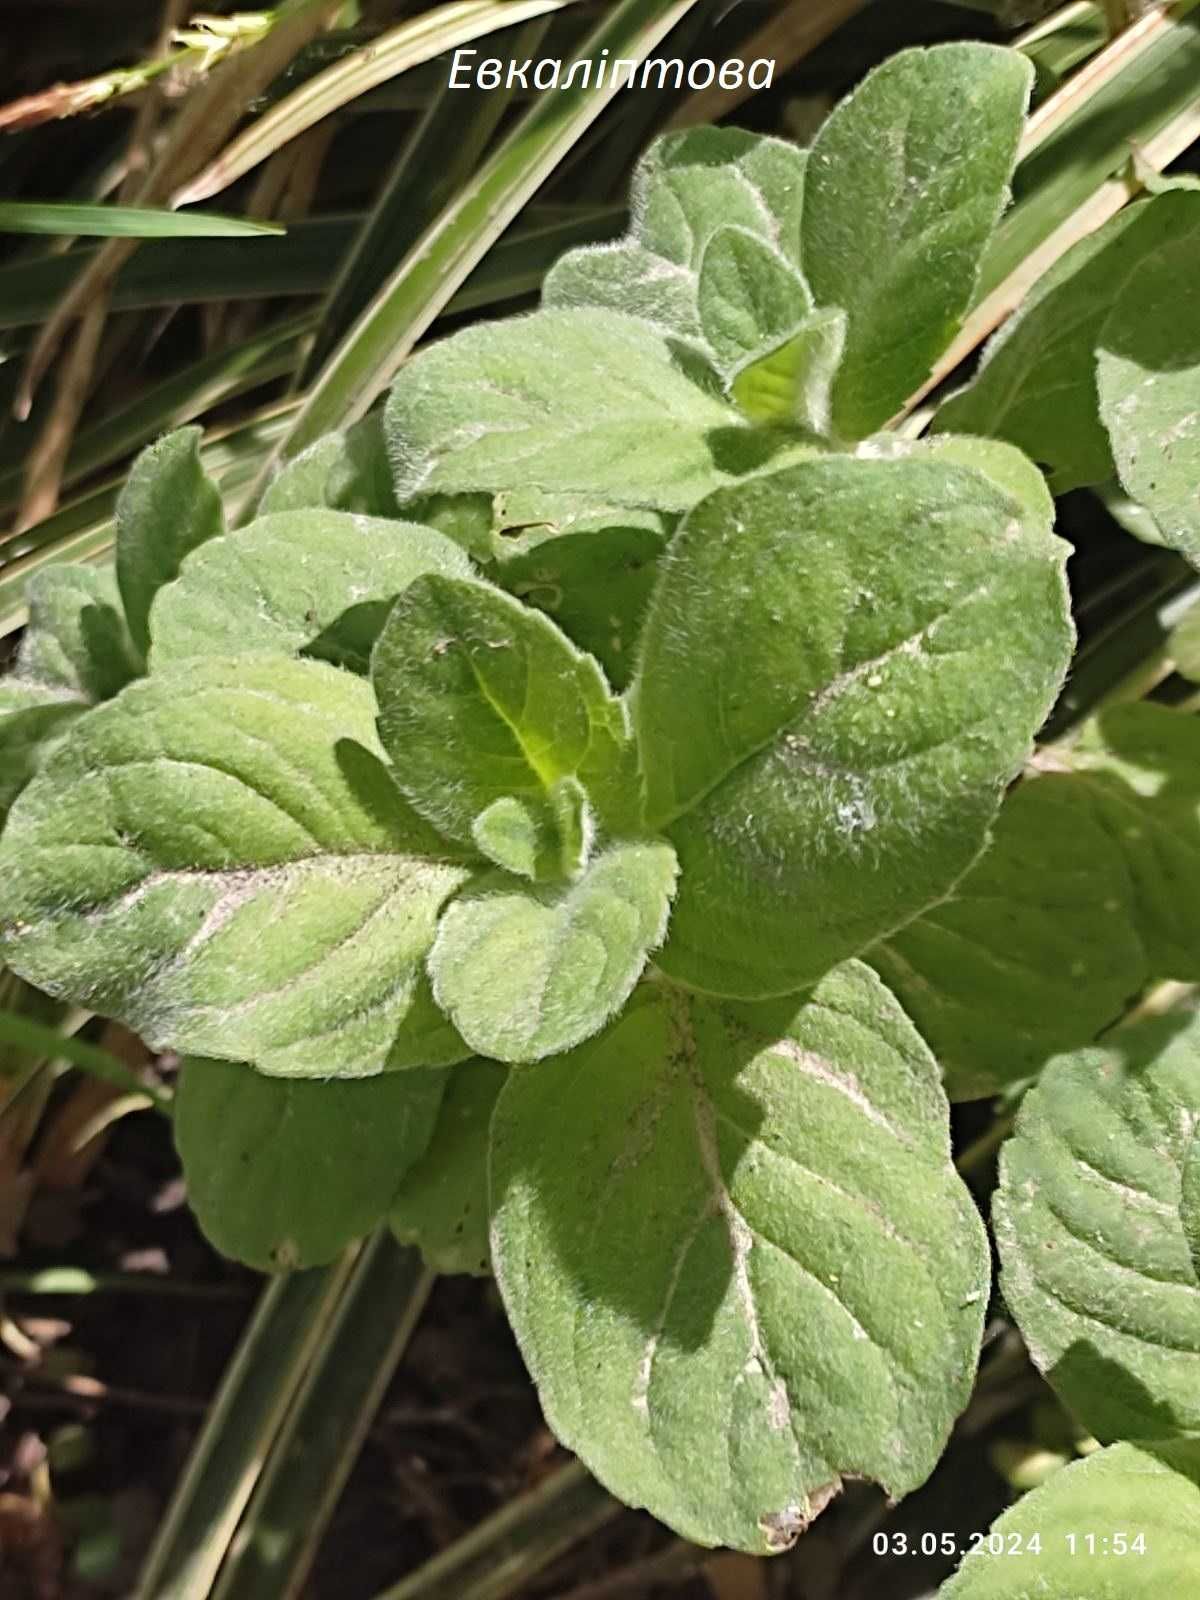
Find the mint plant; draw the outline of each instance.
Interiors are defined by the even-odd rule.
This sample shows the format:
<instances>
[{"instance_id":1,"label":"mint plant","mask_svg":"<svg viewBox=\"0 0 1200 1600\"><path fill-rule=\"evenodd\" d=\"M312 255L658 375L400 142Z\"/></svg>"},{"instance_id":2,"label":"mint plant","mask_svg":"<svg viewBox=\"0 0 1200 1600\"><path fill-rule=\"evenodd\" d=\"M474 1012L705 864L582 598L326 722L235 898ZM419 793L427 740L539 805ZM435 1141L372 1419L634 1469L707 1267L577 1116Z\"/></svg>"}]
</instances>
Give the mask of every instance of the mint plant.
<instances>
[{"instance_id":1,"label":"mint plant","mask_svg":"<svg viewBox=\"0 0 1200 1600\"><path fill-rule=\"evenodd\" d=\"M493 1271L552 1428L607 1486L695 1541L769 1554L791 1544L851 1476L902 1497L928 1478L972 1389L991 1289L988 1232L953 1164L947 1104L1036 1079L1006 1153L995 1218L1004 1293L1038 1363L1083 1424L1111 1447L1043 1492L1066 1517L1110 1481L1190 1504L1200 1481L1190 1370L1200 1352L1198 1025L1181 1015L1096 1041L1153 979L1200 980L1200 724L1157 704L1106 709L1069 742L1033 753L1071 664L1074 633L1051 491L1118 477L1180 551L1199 554L1200 313L1177 295L1200 241L1200 193L1167 189L1133 205L1049 273L923 439L890 427L960 326L1009 189L1032 73L1018 53L954 44L895 56L834 110L809 150L727 129L661 138L636 170L628 237L560 260L533 315L468 328L414 356L379 411L286 466L247 525L230 530L185 429L141 457L118 506L116 576L58 567L41 578L20 658L0 694L8 817L0 841L0 952L21 977L183 1056L174 1127L196 1213L217 1247L267 1269L321 1262L385 1217L441 1271ZM981 1548L947 1592L1005 1595Z\"/></svg>"}]
</instances>

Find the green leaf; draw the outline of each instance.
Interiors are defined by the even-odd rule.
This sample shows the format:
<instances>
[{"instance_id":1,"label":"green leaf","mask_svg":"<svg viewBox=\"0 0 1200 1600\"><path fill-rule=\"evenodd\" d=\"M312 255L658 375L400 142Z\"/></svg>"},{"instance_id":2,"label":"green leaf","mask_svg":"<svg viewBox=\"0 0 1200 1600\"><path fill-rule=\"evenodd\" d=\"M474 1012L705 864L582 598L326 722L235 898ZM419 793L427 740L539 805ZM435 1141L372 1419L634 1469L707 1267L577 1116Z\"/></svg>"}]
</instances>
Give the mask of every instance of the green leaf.
<instances>
[{"instance_id":1,"label":"green leaf","mask_svg":"<svg viewBox=\"0 0 1200 1600\"><path fill-rule=\"evenodd\" d=\"M283 235L287 230L278 223L210 213L111 205L0 201L0 233L45 234L66 237L118 237L147 239Z\"/></svg>"},{"instance_id":2,"label":"green leaf","mask_svg":"<svg viewBox=\"0 0 1200 1600\"><path fill-rule=\"evenodd\" d=\"M546 276L542 302L549 307L602 307L641 319L706 351L719 369L768 339L751 331L759 314L769 323L782 304L795 305L794 324L811 308L811 297L798 272L800 224L807 153L785 142L730 128L701 127L661 137L648 148L632 178L630 234L615 243L567 252ZM727 235L708 267L709 291L700 287L709 244L719 232ZM761 269L764 279L742 286L738 271L752 261ZM751 345L729 344L730 313ZM707 327L701 305L702 294L710 309ZM717 277L723 304L717 317Z\"/></svg>"},{"instance_id":3,"label":"green leaf","mask_svg":"<svg viewBox=\"0 0 1200 1600\"><path fill-rule=\"evenodd\" d=\"M418 576L431 571L468 576L471 564L458 546L435 530L415 524L324 509L308 509L266 514L237 532L207 541L184 560L178 578L158 591L150 615L152 671L191 658L258 652L291 654L305 651L364 672L371 650L396 596Z\"/></svg>"},{"instance_id":4,"label":"green leaf","mask_svg":"<svg viewBox=\"0 0 1200 1600\"><path fill-rule=\"evenodd\" d=\"M830 974L807 1003L745 1014L652 985L612 1028L568 1057L510 1073L495 1110L491 1149L492 1250L498 1284L550 1426L602 1482L630 1505L645 1506L688 1540L766 1553L789 1546L851 1475L872 1479L896 1497L918 1486L932 1470L973 1380L988 1285L987 1242L977 1213L951 1166L946 1107L933 1058L873 973L853 964Z\"/></svg>"},{"instance_id":5,"label":"green leaf","mask_svg":"<svg viewBox=\"0 0 1200 1600\"><path fill-rule=\"evenodd\" d=\"M940 461L824 458L713 495L686 517L668 550L647 621L631 703L645 784L648 827L668 833L680 856L681 882L669 939L658 962L671 976L708 991L749 997L795 991L943 897L978 854L1004 788L1018 770L1062 680L1072 646L1062 569L1066 547L977 471Z\"/></svg>"},{"instance_id":6,"label":"green leaf","mask_svg":"<svg viewBox=\"0 0 1200 1600\"><path fill-rule=\"evenodd\" d=\"M617 844L592 860L579 879L565 888L524 889L505 881L485 881L453 902L443 915L429 960L435 998L473 1050L508 1063L531 1062L567 1050L599 1031L626 1003L651 951L663 941L676 879L676 857L668 844L649 842Z\"/></svg>"},{"instance_id":7,"label":"green leaf","mask_svg":"<svg viewBox=\"0 0 1200 1600\"><path fill-rule=\"evenodd\" d=\"M45 688L8 679L0 681L0 826L8 809L53 749L68 725L86 709L85 704Z\"/></svg>"},{"instance_id":8,"label":"green leaf","mask_svg":"<svg viewBox=\"0 0 1200 1600\"><path fill-rule=\"evenodd\" d=\"M1109 437L1099 415L1096 362L1102 331L1115 304L1128 297L1141 304L1141 275L1170 243L1188 231L1196 204L1172 198L1142 202L1126 208L1067 252L1041 279L988 345L974 381L940 407L935 423L939 429L1005 438L1051 469L1051 481L1056 494L1111 478L1115 471Z\"/></svg>"},{"instance_id":9,"label":"green leaf","mask_svg":"<svg viewBox=\"0 0 1200 1600\"><path fill-rule=\"evenodd\" d=\"M364 681L322 663L252 655L186 662L138 682L80 721L13 807L0 846L0 949L9 965L55 996L122 1019L154 1047L254 1062L261 1070L289 1076L368 1076L392 1064L442 902L466 879L395 790L374 735L374 697Z\"/></svg>"},{"instance_id":10,"label":"green leaf","mask_svg":"<svg viewBox=\"0 0 1200 1600\"><path fill-rule=\"evenodd\" d=\"M1119 1443L1055 1473L1045 1484L1025 1495L992 1525L991 1533L967 1557L958 1573L938 1591L940 1600L1085 1600L1153 1600L1196 1592L1200 1578L1200 1445L1191 1440L1166 1443ZM1140 1536L1144 1547L1140 1554L1133 1542Z\"/></svg>"},{"instance_id":11,"label":"green leaf","mask_svg":"<svg viewBox=\"0 0 1200 1600\"><path fill-rule=\"evenodd\" d=\"M490 1124L496 1100L508 1074L505 1069L492 1062L472 1060L453 1068L427 1154L406 1172L392 1205L389 1223L400 1242L418 1245L428 1266L439 1273L487 1275L490 1269L487 1163Z\"/></svg>"},{"instance_id":12,"label":"green leaf","mask_svg":"<svg viewBox=\"0 0 1200 1600\"><path fill-rule=\"evenodd\" d=\"M1183 190L1157 198L1152 205L1169 208L1180 224L1158 250L1138 265L1136 291L1122 295L1115 302L1102 330L1097 373L1101 419L1108 431L1119 476L1127 492L1151 513L1166 543L1200 565L1200 312L1195 297L1180 288L1193 280L1200 241L1200 194Z\"/></svg>"},{"instance_id":13,"label":"green leaf","mask_svg":"<svg viewBox=\"0 0 1200 1600\"><path fill-rule=\"evenodd\" d=\"M1171 1014L1121 1029L1104 1049L1089 1049L1054 1059L1023 1103L1013 1138L1005 1145L993 1215L1003 1270L1002 1288L1035 1362L1083 1425L1103 1441L1124 1437L1148 1438L1200 1430L1200 1394L1194 1378L1200 1350L1200 1283L1181 1219L1181 1177L1200 1118L1200 1021L1194 1011Z\"/></svg>"},{"instance_id":14,"label":"green leaf","mask_svg":"<svg viewBox=\"0 0 1200 1600\"><path fill-rule=\"evenodd\" d=\"M670 345L650 327L607 310L551 310L497 324L478 324L416 355L399 374L386 406L385 423L400 502L430 492L498 491L518 487L597 496L615 504L679 511L763 458L763 449L735 410L699 384Z\"/></svg>"},{"instance_id":15,"label":"green leaf","mask_svg":"<svg viewBox=\"0 0 1200 1600\"><path fill-rule=\"evenodd\" d=\"M893 55L835 108L816 136L808 164L802 228L802 267L818 305L841 307L849 317L845 355L833 390L834 431L846 438L862 438L882 426L920 385L959 327L972 298L983 252L1006 201L1033 75L1029 62L1015 51L974 43L955 43Z\"/></svg>"},{"instance_id":16,"label":"green leaf","mask_svg":"<svg viewBox=\"0 0 1200 1600\"><path fill-rule=\"evenodd\" d=\"M130 633L143 655L149 646L148 616L156 592L178 575L184 556L225 529L219 493L203 468L199 452L202 429L187 426L165 436L138 456L118 500L116 511L117 534L116 573Z\"/></svg>"},{"instance_id":17,"label":"green leaf","mask_svg":"<svg viewBox=\"0 0 1200 1600\"><path fill-rule=\"evenodd\" d=\"M376 646L372 674L378 700L380 737L394 762L396 780L417 810L445 834L466 844L476 843L476 819L500 798L515 798L527 806L539 829L555 834L552 790L564 778L579 776L604 819L630 804L624 716L593 659L577 651L549 619L485 583L428 575L412 584L395 604Z\"/></svg>"},{"instance_id":18,"label":"green leaf","mask_svg":"<svg viewBox=\"0 0 1200 1600\"><path fill-rule=\"evenodd\" d=\"M385 1216L398 1184L429 1144L445 1086L444 1072L389 1073L370 1080L314 1083L270 1078L241 1063L191 1058L184 1063L175 1097L173 1126L190 1204L208 1240L225 1255L264 1271L288 1271L328 1263L351 1241L366 1234Z\"/></svg>"},{"instance_id":19,"label":"green leaf","mask_svg":"<svg viewBox=\"0 0 1200 1600\"><path fill-rule=\"evenodd\" d=\"M751 356L731 373L730 392L744 414L757 423L795 423L811 435L826 436L830 431L832 386L843 355L847 322L845 313L836 308L817 311L806 317L792 336L766 355Z\"/></svg>"},{"instance_id":20,"label":"green leaf","mask_svg":"<svg viewBox=\"0 0 1200 1600\"><path fill-rule=\"evenodd\" d=\"M795 329L812 309L812 298L801 275L776 248L745 228L724 225L711 234L700 262L697 290L698 313L705 339L715 354L721 370L727 370L775 343Z\"/></svg>"},{"instance_id":21,"label":"green leaf","mask_svg":"<svg viewBox=\"0 0 1200 1600\"><path fill-rule=\"evenodd\" d=\"M1200 981L1200 720L1155 704L1124 704L1109 708L1088 724L1071 753L1071 763L1085 781L1095 813L1123 855L1134 884L1134 917L1155 977Z\"/></svg>"},{"instance_id":22,"label":"green leaf","mask_svg":"<svg viewBox=\"0 0 1200 1600\"><path fill-rule=\"evenodd\" d=\"M258 508L258 515L314 507L325 507L377 517L396 517L398 510L383 436L381 411L375 410L350 428L325 435L281 468L265 491Z\"/></svg>"},{"instance_id":23,"label":"green leaf","mask_svg":"<svg viewBox=\"0 0 1200 1600\"><path fill-rule=\"evenodd\" d=\"M1150 976L1145 950L1135 925L1132 883L1121 849L1092 812L1087 785L1069 774L1052 774L1021 782L1004 800L989 847L948 898L870 950L867 957L911 1017L939 1061L952 1100L995 1093L1009 1083L1035 1074L1052 1055L1091 1043L1142 989Z\"/></svg>"}]
</instances>

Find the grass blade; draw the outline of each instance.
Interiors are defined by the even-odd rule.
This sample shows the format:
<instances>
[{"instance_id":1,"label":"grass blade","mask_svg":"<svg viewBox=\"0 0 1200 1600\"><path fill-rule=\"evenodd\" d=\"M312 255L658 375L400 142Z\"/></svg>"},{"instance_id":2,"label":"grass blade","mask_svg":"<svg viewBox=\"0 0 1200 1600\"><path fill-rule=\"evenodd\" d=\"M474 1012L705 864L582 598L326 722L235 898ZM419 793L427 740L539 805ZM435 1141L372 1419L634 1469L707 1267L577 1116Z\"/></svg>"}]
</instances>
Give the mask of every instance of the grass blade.
<instances>
[{"instance_id":1,"label":"grass blade","mask_svg":"<svg viewBox=\"0 0 1200 1600\"><path fill-rule=\"evenodd\" d=\"M382 1230L365 1243L323 1340L272 1450L215 1590L213 1600L293 1600L302 1587L316 1550L387 1386L419 1318L433 1280L416 1251L400 1247L390 1233Z\"/></svg>"},{"instance_id":2,"label":"grass blade","mask_svg":"<svg viewBox=\"0 0 1200 1600\"><path fill-rule=\"evenodd\" d=\"M206 212L185 213L155 208L113 205L29 202L0 202L0 233L44 234L58 236L118 237L144 239L280 235L286 231L280 224Z\"/></svg>"},{"instance_id":3,"label":"grass blade","mask_svg":"<svg viewBox=\"0 0 1200 1600\"><path fill-rule=\"evenodd\" d=\"M171 1102L169 1094L157 1086L144 1082L122 1062L108 1052L54 1028L7 1010L0 1010L0 1043L37 1059L63 1060L95 1077L143 1099L169 1115Z\"/></svg>"},{"instance_id":4,"label":"grass blade","mask_svg":"<svg viewBox=\"0 0 1200 1600\"><path fill-rule=\"evenodd\" d=\"M413 67L489 33L562 8L574 0L457 0L397 26L315 76L264 114L173 197L176 205L194 203L220 192L289 141L346 104Z\"/></svg>"},{"instance_id":5,"label":"grass blade","mask_svg":"<svg viewBox=\"0 0 1200 1600\"><path fill-rule=\"evenodd\" d=\"M493 156L414 247L339 348L309 394L275 459L290 459L323 434L362 416L465 279L616 92L610 84L602 88L564 87L540 97ZM687 12L695 0L622 0L579 50L580 59L597 58L606 49L613 58L642 60ZM268 482L273 461L264 472L261 483Z\"/></svg>"}]
</instances>

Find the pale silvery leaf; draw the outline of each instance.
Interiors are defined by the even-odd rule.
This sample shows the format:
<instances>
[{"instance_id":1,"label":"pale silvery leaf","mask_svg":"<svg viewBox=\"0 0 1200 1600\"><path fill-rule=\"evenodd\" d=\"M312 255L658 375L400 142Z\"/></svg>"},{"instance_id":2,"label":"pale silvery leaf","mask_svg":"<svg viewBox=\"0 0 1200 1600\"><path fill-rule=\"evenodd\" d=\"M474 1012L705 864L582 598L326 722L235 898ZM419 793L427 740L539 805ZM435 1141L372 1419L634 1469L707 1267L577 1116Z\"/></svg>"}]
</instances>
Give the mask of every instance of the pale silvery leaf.
<instances>
[{"instance_id":1,"label":"pale silvery leaf","mask_svg":"<svg viewBox=\"0 0 1200 1600\"><path fill-rule=\"evenodd\" d=\"M596 496L611 504L682 511L706 493L766 459L770 443L756 437L742 416L713 390L714 381L646 324L610 311L591 309L542 311L526 317L476 325L417 354L399 373L387 401L385 427L400 500L426 494L523 489Z\"/></svg>"},{"instance_id":2,"label":"pale silvery leaf","mask_svg":"<svg viewBox=\"0 0 1200 1600\"><path fill-rule=\"evenodd\" d=\"M191 1057L184 1063L173 1104L172 1129L183 1167L189 1202L206 1237L221 1253L263 1271L292 1271L328 1262L353 1240L372 1230L386 1214L400 1181L429 1145L445 1086L445 1072L388 1073L366 1080L315 1083L268 1077L243 1064Z\"/></svg>"},{"instance_id":3,"label":"pale silvery leaf","mask_svg":"<svg viewBox=\"0 0 1200 1600\"><path fill-rule=\"evenodd\" d=\"M660 985L645 985L626 1014L600 1037L565 1057L510 1072L492 1120L492 1265L552 1430L606 1486L695 1542L767 1553L789 1546L850 1476L872 1479L898 1498L931 1472L973 1381L989 1279L987 1240L974 1206L950 1163L947 1110L935 1062L895 1002L867 969L851 964L828 976L808 1002L744 1014Z\"/></svg>"},{"instance_id":4,"label":"pale silvery leaf","mask_svg":"<svg viewBox=\"0 0 1200 1600\"><path fill-rule=\"evenodd\" d=\"M650 953L663 939L676 879L676 856L668 844L653 841L619 843L593 858L577 880L565 887L525 888L509 880L485 881L453 902L442 916L429 962L435 998L470 1047L482 1055L512 1063L535 1061L569 1049L598 1031L626 1003Z\"/></svg>"},{"instance_id":5,"label":"pale silvery leaf","mask_svg":"<svg viewBox=\"0 0 1200 1600\"><path fill-rule=\"evenodd\" d=\"M390 1226L401 1243L418 1245L427 1264L441 1274L466 1273L486 1276L490 1271L487 1163L491 1116L508 1071L490 1061L471 1060L458 1065L451 1073L428 1150L405 1175L391 1205Z\"/></svg>"},{"instance_id":6,"label":"pale silvery leaf","mask_svg":"<svg viewBox=\"0 0 1200 1600\"><path fill-rule=\"evenodd\" d=\"M707 245L718 230L731 226L759 241L785 266L797 268L806 153L787 143L734 129L703 127L664 136L651 145L635 171L632 184L630 233L616 243L567 252L545 277L542 302L548 307L603 307L652 323L663 332L704 349L718 368L724 359L710 341L710 330L702 327L700 276ZM801 284L806 306L812 302Z\"/></svg>"},{"instance_id":7,"label":"pale silvery leaf","mask_svg":"<svg viewBox=\"0 0 1200 1600\"><path fill-rule=\"evenodd\" d=\"M1115 471L1110 440L1100 417L1096 373L1097 351L1107 316L1118 301L1129 298L1141 304L1141 272L1175 239L1188 232L1198 203L1170 197L1135 203L1072 248L1041 279L988 345L974 381L940 406L935 424L940 429L1007 439L1047 466L1055 493L1110 479Z\"/></svg>"},{"instance_id":8,"label":"pale silvery leaf","mask_svg":"<svg viewBox=\"0 0 1200 1600\"><path fill-rule=\"evenodd\" d=\"M1200 1283L1181 1219L1182 1175L1200 1119L1200 1020L1185 1011L1113 1032L1106 1046L1055 1058L1022 1104L1014 1134L1004 1147L993 1217L1002 1266L1002 1289L1036 1364L1086 1429L1103 1440L1200 1432Z\"/></svg>"},{"instance_id":9,"label":"pale silvery leaf","mask_svg":"<svg viewBox=\"0 0 1200 1600\"><path fill-rule=\"evenodd\" d=\"M84 716L14 807L0 845L0 948L11 967L52 994L121 1019L155 1047L251 1061L267 1072L297 1076L367 1076L388 1066L413 998L441 904L468 876L403 802L381 758L369 685L324 663L263 656L191 661L130 685L118 698Z\"/></svg>"},{"instance_id":10,"label":"pale silvery leaf","mask_svg":"<svg viewBox=\"0 0 1200 1600\"><path fill-rule=\"evenodd\" d=\"M870 950L867 957L909 1014L938 1059L950 1098L961 1099L996 1093L1008 1083L1034 1075L1052 1055L1089 1044L1117 1018L1150 978L1145 948L1137 931L1131 878L1119 845L1093 814L1087 784L1067 773L1022 781L1004 800L989 847L947 898Z\"/></svg>"},{"instance_id":11,"label":"pale silvery leaf","mask_svg":"<svg viewBox=\"0 0 1200 1600\"><path fill-rule=\"evenodd\" d=\"M1134 918L1155 977L1200 980L1200 720L1155 704L1120 704L1103 711L1085 727L1069 758L1087 789L1095 813L1124 859L1133 882Z\"/></svg>"},{"instance_id":12,"label":"pale silvery leaf","mask_svg":"<svg viewBox=\"0 0 1200 1600\"><path fill-rule=\"evenodd\" d=\"M595 660L576 649L548 618L486 583L427 575L414 583L398 600L377 643L371 671L379 705L379 734L395 765L396 779L417 810L442 832L467 844L476 843L476 819L502 797L522 801L540 830L555 832L552 791L561 780L578 776L604 819L624 810L633 802L629 780L630 753L621 705L612 695Z\"/></svg>"},{"instance_id":13,"label":"pale silvery leaf","mask_svg":"<svg viewBox=\"0 0 1200 1600\"><path fill-rule=\"evenodd\" d=\"M1045 1483L1020 1498L969 1553L958 1573L939 1590L940 1600L1098 1600L1158 1600L1200 1592L1200 1442L1188 1441L1118 1443L1054 1473Z\"/></svg>"},{"instance_id":14,"label":"pale silvery leaf","mask_svg":"<svg viewBox=\"0 0 1200 1600\"><path fill-rule=\"evenodd\" d=\"M469 576L471 569L466 553L442 534L421 525L325 509L303 509L264 515L235 533L210 540L185 559L177 579L159 590L150 613L151 671L190 658L262 651L271 654L309 652L362 671L367 667L372 647L396 595L424 572Z\"/></svg>"},{"instance_id":15,"label":"pale silvery leaf","mask_svg":"<svg viewBox=\"0 0 1200 1600\"><path fill-rule=\"evenodd\" d=\"M1097 365L1100 414L1109 435L1120 481L1131 496L1149 511L1165 542L1200 566L1200 298L1187 287L1194 283L1200 240L1200 193L1181 191L1156 198L1154 207L1170 207L1182 222L1167 242L1138 266L1134 289L1117 299L1102 329Z\"/></svg>"},{"instance_id":16,"label":"pale silvery leaf","mask_svg":"<svg viewBox=\"0 0 1200 1600\"><path fill-rule=\"evenodd\" d=\"M200 427L184 427L170 433L138 455L116 505L116 574L131 636L144 655L149 643L148 616L157 589L177 576L181 562L190 551L224 531L224 516L218 491L205 472L199 457Z\"/></svg>"},{"instance_id":17,"label":"pale silvery leaf","mask_svg":"<svg viewBox=\"0 0 1200 1600\"><path fill-rule=\"evenodd\" d=\"M697 294L701 327L722 371L727 371L748 357L769 347L796 328L812 309L812 299L800 274L775 248L747 229L725 225L711 234L700 262Z\"/></svg>"},{"instance_id":18,"label":"pale silvery leaf","mask_svg":"<svg viewBox=\"0 0 1200 1600\"><path fill-rule=\"evenodd\" d=\"M886 423L920 385L957 330L973 293L984 248L1005 204L1033 76L1032 65L1018 52L977 43L955 43L902 52L890 58L834 109L815 137L808 164L802 225L802 268L818 305L841 307L848 315L847 343L833 393L833 429L845 439L863 438Z\"/></svg>"},{"instance_id":19,"label":"pale silvery leaf","mask_svg":"<svg viewBox=\"0 0 1200 1600\"><path fill-rule=\"evenodd\" d=\"M827 456L713 495L686 517L667 552L643 634L639 672L629 695L645 785L648 827L667 833L680 856L681 882L668 941L657 960L669 974L706 991L750 997L795 991L940 899L977 856L1005 786L1019 769L1062 681L1073 641L1062 569L1067 547L980 473L954 463L915 458L880 462Z\"/></svg>"}]
</instances>

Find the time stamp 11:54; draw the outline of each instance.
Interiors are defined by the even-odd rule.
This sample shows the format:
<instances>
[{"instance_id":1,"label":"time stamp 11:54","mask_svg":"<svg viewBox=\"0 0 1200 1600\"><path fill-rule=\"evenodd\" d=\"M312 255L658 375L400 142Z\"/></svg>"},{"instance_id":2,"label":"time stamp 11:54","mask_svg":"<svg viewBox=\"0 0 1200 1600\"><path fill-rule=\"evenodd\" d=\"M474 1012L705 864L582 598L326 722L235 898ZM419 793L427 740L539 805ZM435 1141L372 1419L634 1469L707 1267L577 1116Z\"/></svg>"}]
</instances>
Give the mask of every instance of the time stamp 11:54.
<instances>
[{"instance_id":1,"label":"time stamp 11:54","mask_svg":"<svg viewBox=\"0 0 1200 1600\"><path fill-rule=\"evenodd\" d=\"M901 1530L876 1532L871 1543L875 1556L966 1555L981 1549L992 1555L1037 1556L1053 1549L1071 1556L1090 1557L1135 1557L1145 1555L1148 1549L1145 1532L1117 1529L1107 1532L1056 1532L1052 1535L996 1531L965 1534L927 1531L914 1535Z\"/></svg>"}]
</instances>

